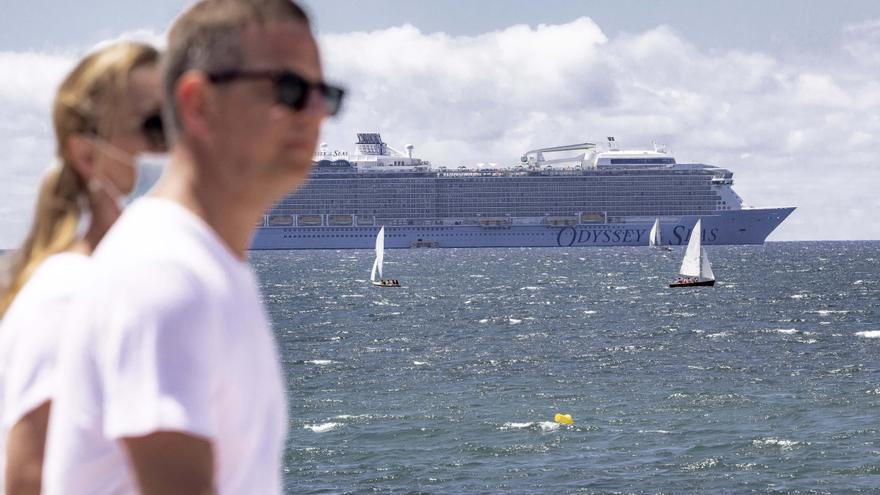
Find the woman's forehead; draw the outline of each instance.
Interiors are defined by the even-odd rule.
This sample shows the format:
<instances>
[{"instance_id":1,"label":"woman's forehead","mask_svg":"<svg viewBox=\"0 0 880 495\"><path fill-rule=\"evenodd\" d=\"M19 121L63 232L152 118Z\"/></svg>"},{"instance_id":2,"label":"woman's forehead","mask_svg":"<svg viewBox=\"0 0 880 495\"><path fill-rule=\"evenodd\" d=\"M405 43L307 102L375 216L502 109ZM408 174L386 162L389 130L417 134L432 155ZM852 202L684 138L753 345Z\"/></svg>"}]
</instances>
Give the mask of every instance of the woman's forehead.
<instances>
[{"instance_id":1,"label":"woman's forehead","mask_svg":"<svg viewBox=\"0 0 880 495\"><path fill-rule=\"evenodd\" d=\"M155 110L157 106L161 103L162 94L161 87L161 78L159 68L157 64L146 64L132 70L129 75L128 88L128 102L134 111L146 111Z\"/></svg>"}]
</instances>

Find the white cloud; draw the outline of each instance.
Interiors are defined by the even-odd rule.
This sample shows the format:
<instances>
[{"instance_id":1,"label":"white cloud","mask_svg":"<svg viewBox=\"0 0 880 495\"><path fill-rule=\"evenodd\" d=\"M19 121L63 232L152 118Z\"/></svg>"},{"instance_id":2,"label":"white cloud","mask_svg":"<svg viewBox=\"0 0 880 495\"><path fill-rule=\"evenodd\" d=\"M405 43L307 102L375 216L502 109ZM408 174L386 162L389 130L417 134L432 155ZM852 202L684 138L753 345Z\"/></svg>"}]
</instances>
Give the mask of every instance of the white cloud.
<instances>
[{"instance_id":1,"label":"white cloud","mask_svg":"<svg viewBox=\"0 0 880 495\"><path fill-rule=\"evenodd\" d=\"M844 49L859 63L875 67L880 66L880 19L872 19L860 23L847 26L844 29Z\"/></svg>"},{"instance_id":2,"label":"white cloud","mask_svg":"<svg viewBox=\"0 0 880 495\"><path fill-rule=\"evenodd\" d=\"M825 106L829 107L846 108L852 105L852 101L843 89L834 82L833 78L829 75L809 74L799 75L796 85L795 96L795 101L797 104L809 107Z\"/></svg>"},{"instance_id":3,"label":"white cloud","mask_svg":"<svg viewBox=\"0 0 880 495\"><path fill-rule=\"evenodd\" d=\"M415 143L418 155L441 164L488 162L514 163L522 152L537 147L601 139L614 134L623 145L648 147L653 139L666 144L681 160L701 161L727 167L735 171L738 191L750 205L794 205L800 208L770 239L880 238L880 228L863 206L875 203L874 184L880 184L880 173L872 153L880 147L880 85L861 59L842 57L834 67L804 61L818 58L779 59L765 53L708 52L690 44L683 35L663 26L641 33L610 39L589 19L581 18L563 25L517 26L475 37L453 37L440 33L425 34L410 26L370 32L325 35L321 40L329 75L350 85L351 94L344 117L325 126L324 140L339 148L350 148L356 131L380 131L391 144ZM880 22L846 28L841 54L871 46L879 54Z\"/></svg>"},{"instance_id":4,"label":"white cloud","mask_svg":"<svg viewBox=\"0 0 880 495\"><path fill-rule=\"evenodd\" d=\"M73 66L74 58L68 55L25 52L21 53L9 52L0 52L0 74L4 74L0 81L0 100L7 104L48 108L53 94L62 77Z\"/></svg>"}]
</instances>

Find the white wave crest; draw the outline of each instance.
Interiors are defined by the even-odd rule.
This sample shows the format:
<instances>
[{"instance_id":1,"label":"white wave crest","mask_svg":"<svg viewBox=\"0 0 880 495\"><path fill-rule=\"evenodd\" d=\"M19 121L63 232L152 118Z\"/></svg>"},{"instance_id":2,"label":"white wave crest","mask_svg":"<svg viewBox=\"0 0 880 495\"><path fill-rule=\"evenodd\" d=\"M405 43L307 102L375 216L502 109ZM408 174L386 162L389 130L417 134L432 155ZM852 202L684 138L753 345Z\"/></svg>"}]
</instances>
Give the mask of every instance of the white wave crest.
<instances>
[{"instance_id":1,"label":"white wave crest","mask_svg":"<svg viewBox=\"0 0 880 495\"><path fill-rule=\"evenodd\" d=\"M560 424L552 421L542 421L544 422L539 422L538 425L542 431L552 431L557 430L560 426Z\"/></svg>"},{"instance_id":2,"label":"white wave crest","mask_svg":"<svg viewBox=\"0 0 880 495\"><path fill-rule=\"evenodd\" d=\"M532 422L517 423L515 422L508 422L503 425L501 429L524 429L532 427L536 423Z\"/></svg>"},{"instance_id":3,"label":"white wave crest","mask_svg":"<svg viewBox=\"0 0 880 495\"><path fill-rule=\"evenodd\" d=\"M335 362L333 360L323 359L317 359L313 360L308 360L304 362L307 364L311 364L321 366L329 365Z\"/></svg>"},{"instance_id":4,"label":"white wave crest","mask_svg":"<svg viewBox=\"0 0 880 495\"><path fill-rule=\"evenodd\" d=\"M330 431L342 425L341 423L333 422L328 422L324 423L311 425L308 424L304 425L304 429L309 429L316 433L322 433Z\"/></svg>"},{"instance_id":5,"label":"white wave crest","mask_svg":"<svg viewBox=\"0 0 880 495\"><path fill-rule=\"evenodd\" d=\"M539 429L545 432L558 430L561 424L551 421L543 421L539 422L507 422L500 428L504 430L515 429Z\"/></svg>"},{"instance_id":6,"label":"white wave crest","mask_svg":"<svg viewBox=\"0 0 880 495\"><path fill-rule=\"evenodd\" d=\"M808 311L808 313L813 313L817 314L821 316L827 316L833 314L846 314L850 312L849 310L814 310L812 311Z\"/></svg>"},{"instance_id":7,"label":"white wave crest","mask_svg":"<svg viewBox=\"0 0 880 495\"><path fill-rule=\"evenodd\" d=\"M713 458L709 458L696 462L687 464L682 467L683 470L688 471L693 471L711 468L717 465L718 461Z\"/></svg>"},{"instance_id":8,"label":"white wave crest","mask_svg":"<svg viewBox=\"0 0 880 495\"><path fill-rule=\"evenodd\" d=\"M880 338L880 330L874 330L872 331L866 331L856 332L855 336L856 335L860 337L867 338Z\"/></svg>"},{"instance_id":9,"label":"white wave crest","mask_svg":"<svg viewBox=\"0 0 880 495\"><path fill-rule=\"evenodd\" d=\"M796 329L792 328L790 329L777 329L776 331L779 333L791 335L792 334L796 334L800 332Z\"/></svg>"},{"instance_id":10,"label":"white wave crest","mask_svg":"<svg viewBox=\"0 0 880 495\"><path fill-rule=\"evenodd\" d=\"M801 442L773 437L765 437L753 440L752 444L757 447L778 447L783 450L791 450L802 443Z\"/></svg>"},{"instance_id":11,"label":"white wave crest","mask_svg":"<svg viewBox=\"0 0 880 495\"><path fill-rule=\"evenodd\" d=\"M509 318L509 321L508 319L509 324L514 325L522 323L522 321L521 319Z\"/></svg>"}]
</instances>

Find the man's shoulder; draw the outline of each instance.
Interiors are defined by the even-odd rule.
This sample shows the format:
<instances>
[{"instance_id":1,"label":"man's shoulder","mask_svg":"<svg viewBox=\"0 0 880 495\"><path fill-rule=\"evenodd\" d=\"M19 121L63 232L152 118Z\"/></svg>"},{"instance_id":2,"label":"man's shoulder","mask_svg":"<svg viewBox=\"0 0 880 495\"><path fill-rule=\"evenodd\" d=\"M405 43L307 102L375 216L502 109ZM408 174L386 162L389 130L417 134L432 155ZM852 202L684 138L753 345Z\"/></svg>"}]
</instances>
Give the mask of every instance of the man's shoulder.
<instances>
[{"instance_id":1,"label":"man's shoulder","mask_svg":"<svg viewBox=\"0 0 880 495\"><path fill-rule=\"evenodd\" d=\"M216 235L204 222L182 206L172 201L158 198L143 198L129 207L107 234L95 252L94 258L103 267L113 271L124 271L135 266L153 266L199 273L209 277L211 272L226 270L228 262Z\"/></svg>"},{"instance_id":2,"label":"man's shoulder","mask_svg":"<svg viewBox=\"0 0 880 495\"><path fill-rule=\"evenodd\" d=\"M193 236L182 208L175 205L169 201L150 198L144 198L127 208L107 233L95 251L94 258L103 264L119 262L124 264L127 260L136 260L140 262L140 258L148 258L156 256L173 257L181 251L175 247Z\"/></svg>"}]
</instances>

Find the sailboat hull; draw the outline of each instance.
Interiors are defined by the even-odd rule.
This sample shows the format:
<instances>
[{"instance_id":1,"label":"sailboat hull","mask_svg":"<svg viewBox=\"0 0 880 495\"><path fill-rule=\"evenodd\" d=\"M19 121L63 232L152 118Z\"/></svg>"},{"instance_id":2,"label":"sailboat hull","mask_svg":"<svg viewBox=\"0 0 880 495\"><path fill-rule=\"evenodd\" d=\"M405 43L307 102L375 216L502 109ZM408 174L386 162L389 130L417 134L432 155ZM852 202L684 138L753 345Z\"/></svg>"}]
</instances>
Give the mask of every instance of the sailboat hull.
<instances>
[{"instance_id":1,"label":"sailboat hull","mask_svg":"<svg viewBox=\"0 0 880 495\"><path fill-rule=\"evenodd\" d=\"M715 283L715 280L704 280L706 281L683 282L681 283L677 282L669 284L669 287L687 287L702 286L706 286L713 287Z\"/></svg>"},{"instance_id":2,"label":"sailboat hull","mask_svg":"<svg viewBox=\"0 0 880 495\"><path fill-rule=\"evenodd\" d=\"M381 288L400 288L401 286L399 283L389 282L384 283L377 281L371 281L372 285Z\"/></svg>"}]
</instances>

